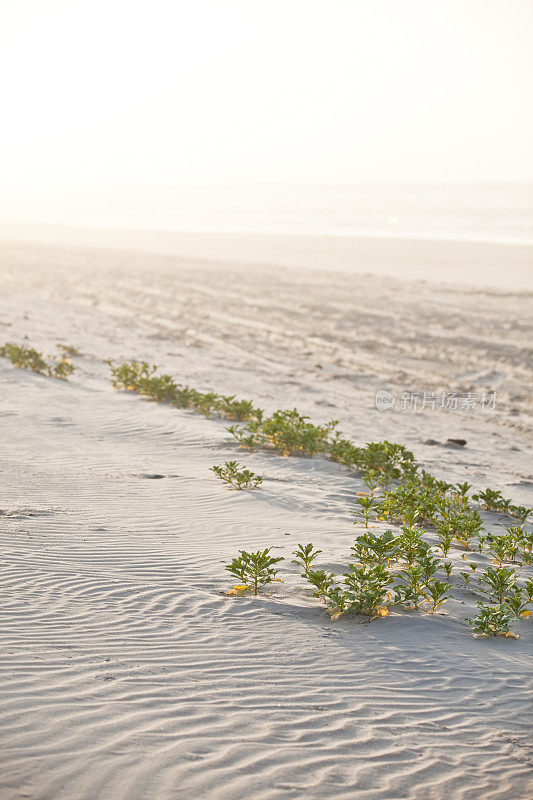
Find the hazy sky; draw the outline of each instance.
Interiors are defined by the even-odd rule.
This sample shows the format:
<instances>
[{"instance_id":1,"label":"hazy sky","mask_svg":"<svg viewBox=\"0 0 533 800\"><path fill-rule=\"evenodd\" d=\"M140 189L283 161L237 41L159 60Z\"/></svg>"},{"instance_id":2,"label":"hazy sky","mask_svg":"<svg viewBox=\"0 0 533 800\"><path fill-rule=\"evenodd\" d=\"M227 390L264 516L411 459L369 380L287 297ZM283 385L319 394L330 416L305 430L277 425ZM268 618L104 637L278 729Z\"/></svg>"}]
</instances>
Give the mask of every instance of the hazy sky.
<instances>
[{"instance_id":1,"label":"hazy sky","mask_svg":"<svg viewBox=\"0 0 533 800\"><path fill-rule=\"evenodd\" d=\"M2 122L0 129L1 191L31 191L33 187L89 186L151 182L267 181L312 182L423 180L532 180L533 172L533 0L161 0L0 0L0 79Z\"/></svg>"}]
</instances>

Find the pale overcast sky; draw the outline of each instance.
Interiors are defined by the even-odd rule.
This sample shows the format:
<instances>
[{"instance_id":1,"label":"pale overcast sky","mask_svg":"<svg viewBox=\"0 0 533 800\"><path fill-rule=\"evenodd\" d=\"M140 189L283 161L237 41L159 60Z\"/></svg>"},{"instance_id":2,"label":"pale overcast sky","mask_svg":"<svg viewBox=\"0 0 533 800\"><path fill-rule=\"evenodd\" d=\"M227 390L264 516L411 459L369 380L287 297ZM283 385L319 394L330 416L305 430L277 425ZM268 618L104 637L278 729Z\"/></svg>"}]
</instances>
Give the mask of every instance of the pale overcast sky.
<instances>
[{"instance_id":1,"label":"pale overcast sky","mask_svg":"<svg viewBox=\"0 0 533 800\"><path fill-rule=\"evenodd\" d=\"M533 1L521 0L184 0L0 0L0 87L1 93L0 162L4 192L11 186L30 190L34 182L76 186L152 182L195 182L284 181L288 182L533 180Z\"/></svg>"}]
</instances>

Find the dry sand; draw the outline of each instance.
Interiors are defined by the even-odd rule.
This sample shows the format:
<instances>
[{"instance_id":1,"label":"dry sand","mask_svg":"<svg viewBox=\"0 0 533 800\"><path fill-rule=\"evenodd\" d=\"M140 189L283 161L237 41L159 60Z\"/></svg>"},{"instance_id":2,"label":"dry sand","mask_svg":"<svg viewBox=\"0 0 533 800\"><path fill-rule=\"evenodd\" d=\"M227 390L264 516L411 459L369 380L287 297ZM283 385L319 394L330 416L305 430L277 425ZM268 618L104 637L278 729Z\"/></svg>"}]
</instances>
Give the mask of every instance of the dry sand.
<instances>
[{"instance_id":1,"label":"dry sand","mask_svg":"<svg viewBox=\"0 0 533 800\"><path fill-rule=\"evenodd\" d=\"M515 501L531 505L531 298L520 284L501 292L495 283L469 288L408 280L400 268L393 279L342 269L300 271L279 266L261 250L261 265L202 261L170 255L8 243L0 246L0 342L23 340L50 354L59 341L81 349L68 384L27 373L0 361L2 453L0 507L1 553L0 800L170 800L187 797L210 800L356 798L360 800L509 800L526 797L531 788L531 623L518 623L519 640L475 640L463 619L473 612L476 596L459 587L441 615L393 613L368 625L345 619L331 622L320 604L308 596L289 560L296 543L312 541L323 550L321 566L342 572L356 530L348 513L363 483L324 459L284 459L268 453L245 455L230 440L224 424L111 390L105 358L147 358L192 386L250 397L268 410L296 405L315 420L339 419L344 433L358 442L387 438L408 444L424 467L449 481L468 480L477 487L494 486ZM269 547L286 558L279 583L258 599L225 597L230 581L222 566L241 548ZM398 408L401 391L497 392L496 409L410 412ZM255 493L227 492L209 472L209 466L237 456L265 478ZM377 412L373 396L380 387L394 392L399 400L392 411ZM465 449L426 444L450 437L467 438ZM467 245L460 260L482 272L483 264ZM358 263L380 272L367 253Z\"/></svg>"}]
</instances>

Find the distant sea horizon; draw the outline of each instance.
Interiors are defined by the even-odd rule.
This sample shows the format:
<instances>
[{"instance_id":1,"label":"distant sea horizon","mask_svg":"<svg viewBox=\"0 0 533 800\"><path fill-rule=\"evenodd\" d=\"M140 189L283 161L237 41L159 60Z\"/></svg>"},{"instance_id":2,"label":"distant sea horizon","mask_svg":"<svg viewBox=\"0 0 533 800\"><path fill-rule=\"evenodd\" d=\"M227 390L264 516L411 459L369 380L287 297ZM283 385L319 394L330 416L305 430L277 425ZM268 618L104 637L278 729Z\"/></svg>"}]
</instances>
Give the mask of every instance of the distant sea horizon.
<instances>
[{"instance_id":1,"label":"distant sea horizon","mask_svg":"<svg viewBox=\"0 0 533 800\"><path fill-rule=\"evenodd\" d=\"M8 203L0 199L0 217L24 223L39 223L110 229L127 229L200 233L241 233L403 238L533 244L533 183L492 183L488 184L426 183L365 184L319 185L191 186L151 185L80 192L72 191L48 198L45 213L39 208L42 197L34 194L30 201L21 196Z\"/></svg>"}]
</instances>

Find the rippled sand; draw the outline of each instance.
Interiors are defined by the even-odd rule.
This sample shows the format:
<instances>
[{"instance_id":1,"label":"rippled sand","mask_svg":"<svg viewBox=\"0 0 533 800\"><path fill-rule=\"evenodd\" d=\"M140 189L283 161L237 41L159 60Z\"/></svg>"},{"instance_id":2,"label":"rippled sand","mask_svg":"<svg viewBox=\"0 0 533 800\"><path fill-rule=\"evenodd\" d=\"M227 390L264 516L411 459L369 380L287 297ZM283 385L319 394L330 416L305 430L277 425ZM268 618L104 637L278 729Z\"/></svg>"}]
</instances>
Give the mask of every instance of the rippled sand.
<instances>
[{"instance_id":1,"label":"rippled sand","mask_svg":"<svg viewBox=\"0 0 533 800\"><path fill-rule=\"evenodd\" d=\"M80 348L73 379L65 383L22 372L1 359L0 622L0 798L42 800L169 800L181 796L213 800L323 798L370 800L505 800L527 796L531 783L531 623L520 623L520 640L475 640L463 619L472 613L476 597L459 587L441 615L397 613L366 625L345 618L331 623L322 606L305 593L289 555L298 542L312 542L323 550L321 566L342 571L355 531L348 513L362 482L324 459L284 459L270 453L243 454L218 422L111 390L105 358L147 358L190 385L250 397L267 409L296 406L316 420L336 418L347 435L360 442L385 438L407 443L423 466L448 480L498 488L515 501L531 504L529 324L527 294L317 270L303 274L282 267L215 263L155 254L6 244L0 249L0 341L23 339L49 353L59 341ZM230 580L222 565L240 549L271 546L285 558L279 583L258 599L225 597ZM399 397L404 391L497 392L496 409L401 411ZM214 478L208 466L237 457L265 478L255 493L227 492ZM377 412L373 396L382 387L399 398L393 411ZM466 448L442 446L448 437L466 438Z\"/></svg>"}]
</instances>

